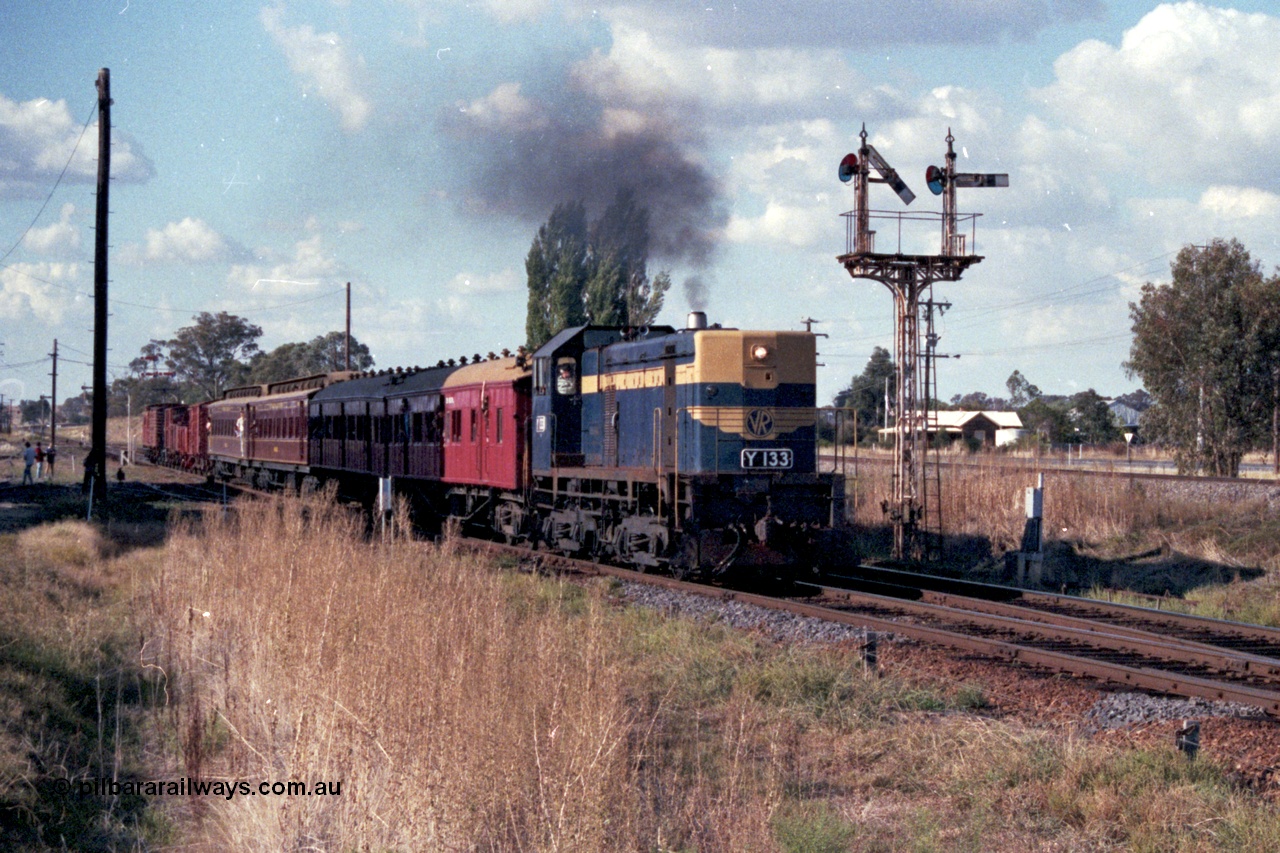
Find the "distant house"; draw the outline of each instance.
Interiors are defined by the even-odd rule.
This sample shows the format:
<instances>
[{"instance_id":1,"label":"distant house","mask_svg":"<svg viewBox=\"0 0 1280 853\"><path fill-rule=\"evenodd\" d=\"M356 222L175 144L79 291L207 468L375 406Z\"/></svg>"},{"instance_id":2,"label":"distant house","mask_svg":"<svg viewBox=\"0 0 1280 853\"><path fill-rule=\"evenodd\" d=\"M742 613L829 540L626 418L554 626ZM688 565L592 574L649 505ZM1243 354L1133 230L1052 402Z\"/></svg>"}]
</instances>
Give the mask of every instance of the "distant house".
<instances>
[{"instance_id":1,"label":"distant house","mask_svg":"<svg viewBox=\"0 0 1280 853\"><path fill-rule=\"evenodd\" d=\"M930 441L940 433L952 441L958 439L988 447L994 447L1013 442L1025 432L1020 418L1016 412L998 411L955 411L932 412L928 414L927 433ZM879 429L883 441L891 441L897 427Z\"/></svg>"},{"instance_id":2,"label":"distant house","mask_svg":"<svg viewBox=\"0 0 1280 853\"><path fill-rule=\"evenodd\" d=\"M1112 400L1107 405L1123 430L1136 432L1139 428L1143 412L1117 400Z\"/></svg>"}]
</instances>

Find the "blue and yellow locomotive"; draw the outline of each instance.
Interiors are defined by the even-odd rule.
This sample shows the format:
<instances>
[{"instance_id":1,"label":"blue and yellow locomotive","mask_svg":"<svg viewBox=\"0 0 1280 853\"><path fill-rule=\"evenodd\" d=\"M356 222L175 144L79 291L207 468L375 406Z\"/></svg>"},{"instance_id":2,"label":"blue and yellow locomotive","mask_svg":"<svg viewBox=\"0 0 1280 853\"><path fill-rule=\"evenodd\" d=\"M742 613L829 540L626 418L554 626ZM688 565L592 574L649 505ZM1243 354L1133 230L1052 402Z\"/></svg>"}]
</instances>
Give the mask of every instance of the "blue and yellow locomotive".
<instances>
[{"instance_id":1,"label":"blue and yellow locomotive","mask_svg":"<svg viewBox=\"0 0 1280 853\"><path fill-rule=\"evenodd\" d=\"M564 552L599 555L647 567L670 569L675 575L718 574L731 567L771 565L812 558L820 536L843 518L843 480L837 475L818 473L816 449L816 338L810 332L754 331L708 327L702 312L693 312L686 330L658 327L636 330L587 326L564 330L535 352L532 359L531 508L539 538Z\"/></svg>"}]
</instances>

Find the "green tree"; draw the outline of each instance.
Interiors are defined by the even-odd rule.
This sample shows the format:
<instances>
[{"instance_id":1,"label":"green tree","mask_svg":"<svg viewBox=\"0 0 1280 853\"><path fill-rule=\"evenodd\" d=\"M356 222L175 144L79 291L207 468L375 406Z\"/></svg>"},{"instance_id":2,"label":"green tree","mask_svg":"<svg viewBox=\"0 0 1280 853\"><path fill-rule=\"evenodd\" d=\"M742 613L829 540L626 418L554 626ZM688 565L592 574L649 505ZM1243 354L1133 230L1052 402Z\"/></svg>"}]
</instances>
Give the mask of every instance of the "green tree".
<instances>
[{"instance_id":1,"label":"green tree","mask_svg":"<svg viewBox=\"0 0 1280 853\"><path fill-rule=\"evenodd\" d=\"M165 343L168 348L166 364L174 373L178 383L189 386L198 399L218 398L226 388L245 382L249 373L248 361L259 351L256 341L262 334L262 329L241 317L224 312L216 314L202 312L193 317L194 324L178 330L173 338Z\"/></svg>"},{"instance_id":2,"label":"green tree","mask_svg":"<svg viewBox=\"0 0 1280 853\"><path fill-rule=\"evenodd\" d=\"M21 400L19 406L22 423L39 425L42 430L44 426L48 421L51 413L51 407L49 402L45 397L32 400Z\"/></svg>"},{"instance_id":3,"label":"green tree","mask_svg":"<svg viewBox=\"0 0 1280 853\"><path fill-rule=\"evenodd\" d=\"M345 370L345 332L334 331L305 343L295 342L283 344L268 353L260 353L252 360L249 381L255 383L275 382L298 377ZM351 336L351 369L356 370L366 370L374 366L374 360L367 346Z\"/></svg>"},{"instance_id":4,"label":"green tree","mask_svg":"<svg viewBox=\"0 0 1280 853\"><path fill-rule=\"evenodd\" d=\"M896 387L896 368L889 351L881 347L875 347L870 358L861 374L853 378L849 386L835 396L834 405L839 408L851 408L856 412L858 427L858 441L874 434L876 429L884 424L887 397L892 398Z\"/></svg>"},{"instance_id":5,"label":"green tree","mask_svg":"<svg viewBox=\"0 0 1280 853\"><path fill-rule=\"evenodd\" d=\"M651 280L646 272L650 240L648 209L640 206L632 188L621 188L599 219L592 223L589 262L591 273L584 292L588 320L594 324L644 326L656 320L671 284L670 276L664 271Z\"/></svg>"},{"instance_id":6,"label":"green tree","mask_svg":"<svg viewBox=\"0 0 1280 853\"><path fill-rule=\"evenodd\" d=\"M1017 411L1024 428L1035 434L1042 443L1051 444L1065 441L1075 435L1068 415L1068 406L1062 397L1047 397L1042 395L1036 397Z\"/></svg>"},{"instance_id":7,"label":"green tree","mask_svg":"<svg viewBox=\"0 0 1280 853\"><path fill-rule=\"evenodd\" d=\"M627 284L626 296L627 314L627 326L648 326L656 321L664 305L666 293L670 290L672 282L669 272L661 271L653 279L632 277Z\"/></svg>"},{"instance_id":8,"label":"green tree","mask_svg":"<svg viewBox=\"0 0 1280 853\"><path fill-rule=\"evenodd\" d=\"M313 355L313 365L319 369L315 372L332 372L346 369L346 334L340 331L334 331L312 339L308 345ZM374 359L367 345L359 342L353 334L350 344L350 370L367 370L374 366Z\"/></svg>"},{"instance_id":9,"label":"green tree","mask_svg":"<svg viewBox=\"0 0 1280 853\"><path fill-rule=\"evenodd\" d=\"M672 283L669 273L663 272L650 279L646 266L649 247L649 211L638 203L633 190L620 188L614 199L597 220L588 225L583 202L559 203L537 234L526 259L529 298L526 325L528 344L535 349L563 328L584 323L611 326L645 326L656 321Z\"/></svg>"},{"instance_id":10,"label":"green tree","mask_svg":"<svg viewBox=\"0 0 1280 853\"><path fill-rule=\"evenodd\" d=\"M1144 284L1139 302L1130 305L1134 336L1129 359L1124 366L1130 376L1139 376L1154 402L1143 421L1146 438L1163 442L1172 449L1180 472L1203 470L1217 476L1237 476L1243 453L1264 439L1276 408L1275 393L1280 353L1280 287L1275 279L1265 280L1258 265L1239 241L1216 239L1207 246L1184 246L1173 263L1170 284Z\"/></svg>"},{"instance_id":11,"label":"green tree","mask_svg":"<svg viewBox=\"0 0 1280 853\"><path fill-rule=\"evenodd\" d=\"M1074 429L1078 430L1082 441L1090 443L1099 444L1120 440L1121 436L1119 426L1113 413L1105 400L1092 388L1072 396L1069 401L1069 417Z\"/></svg>"},{"instance_id":12,"label":"green tree","mask_svg":"<svg viewBox=\"0 0 1280 853\"><path fill-rule=\"evenodd\" d=\"M536 349L563 328L582 324L585 320L583 293L588 276L587 259L587 224L583 202L558 203L545 225L540 227L526 259L529 296L526 325L529 349Z\"/></svg>"},{"instance_id":13,"label":"green tree","mask_svg":"<svg viewBox=\"0 0 1280 853\"><path fill-rule=\"evenodd\" d=\"M1025 406L1034 399L1041 396L1041 390L1035 385L1030 383L1018 370L1014 370L1005 383L1010 395L1009 404L1015 409L1019 409Z\"/></svg>"},{"instance_id":14,"label":"green tree","mask_svg":"<svg viewBox=\"0 0 1280 853\"><path fill-rule=\"evenodd\" d=\"M1007 403L1004 399L989 396L984 392L977 391L961 395L954 395L949 402L952 409L967 411L1001 411L1006 409Z\"/></svg>"}]
</instances>

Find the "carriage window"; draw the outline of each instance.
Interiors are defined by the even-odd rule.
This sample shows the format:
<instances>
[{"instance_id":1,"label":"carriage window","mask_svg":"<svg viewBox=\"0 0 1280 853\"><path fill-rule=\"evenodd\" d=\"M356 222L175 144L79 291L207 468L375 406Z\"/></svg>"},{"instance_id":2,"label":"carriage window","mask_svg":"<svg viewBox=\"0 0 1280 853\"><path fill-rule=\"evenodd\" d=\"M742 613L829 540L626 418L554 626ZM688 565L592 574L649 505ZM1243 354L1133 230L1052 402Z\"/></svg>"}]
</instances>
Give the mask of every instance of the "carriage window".
<instances>
[{"instance_id":1,"label":"carriage window","mask_svg":"<svg viewBox=\"0 0 1280 853\"><path fill-rule=\"evenodd\" d=\"M504 421L503 417L504 411L502 407L498 407L496 413L496 435L495 437L496 443L501 444L503 441Z\"/></svg>"},{"instance_id":2,"label":"carriage window","mask_svg":"<svg viewBox=\"0 0 1280 853\"><path fill-rule=\"evenodd\" d=\"M470 442L475 444L477 437L477 412L474 408L470 410Z\"/></svg>"}]
</instances>

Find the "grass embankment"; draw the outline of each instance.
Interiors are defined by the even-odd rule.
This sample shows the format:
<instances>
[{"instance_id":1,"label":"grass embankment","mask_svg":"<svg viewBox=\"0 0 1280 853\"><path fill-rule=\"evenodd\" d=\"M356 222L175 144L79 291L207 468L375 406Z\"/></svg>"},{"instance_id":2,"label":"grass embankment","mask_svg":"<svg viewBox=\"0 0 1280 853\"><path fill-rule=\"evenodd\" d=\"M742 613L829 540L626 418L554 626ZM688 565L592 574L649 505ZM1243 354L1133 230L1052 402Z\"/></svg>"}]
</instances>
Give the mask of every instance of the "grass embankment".
<instances>
[{"instance_id":1,"label":"grass embankment","mask_svg":"<svg viewBox=\"0 0 1280 853\"><path fill-rule=\"evenodd\" d=\"M139 796L93 797L59 787L95 779L135 780L143 770L137 724L145 699L145 684L136 667L138 632L129 595L133 578L148 574L148 552L128 552L83 521L60 521L0 535L0 722L0 850L47 849L96 850L134 849L135 843L163 841L167 829Z\"/></svg>"},{"instance_id":2,"label":"grass embankment","mask_svg":"<svg viewBox=\"0 0 1280 853\"><path fill-rule=\"evenodd\" d=\"M169 732L166 774L229 779L342 783L341 795L168 801L182 825L212 849L783 850L787 851L1017 849L1273 850L1280 846L1280 817L1264 803L1233 787L1211 758L1189 762L1169 752L1125 752L964 713L982 705L980 690L901 677L866 677L854 648L784 648L744 633L618 606L606 584L585 588L491 569L447 542L436 547L399 539L368 545L360 521L321 501L250 504L173 534L145 612L147 661L163 669L160 733Z\"/></svg>"}]
</instances>

